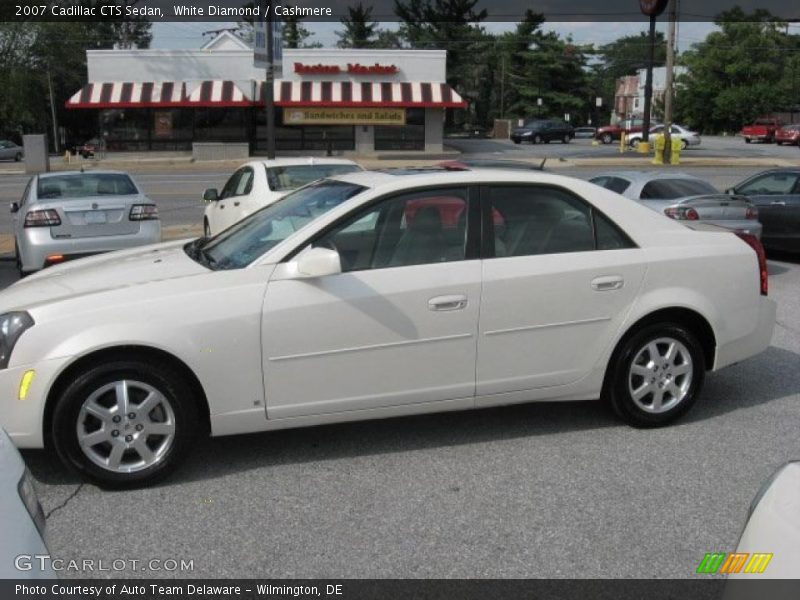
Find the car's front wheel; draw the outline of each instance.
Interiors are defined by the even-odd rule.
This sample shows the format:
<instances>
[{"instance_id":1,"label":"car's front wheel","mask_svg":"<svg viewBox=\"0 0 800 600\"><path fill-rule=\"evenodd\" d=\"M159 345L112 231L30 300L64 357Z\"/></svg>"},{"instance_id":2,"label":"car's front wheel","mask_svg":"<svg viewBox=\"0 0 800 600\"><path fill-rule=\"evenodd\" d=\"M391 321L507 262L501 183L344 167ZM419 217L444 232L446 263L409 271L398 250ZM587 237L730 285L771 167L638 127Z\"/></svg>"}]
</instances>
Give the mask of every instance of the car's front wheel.
<instances>
[{"instance_id":1,"label":"car's front wheel","mask_svg":"<svg viewBox=\"0 0 800 600\"><path fill-rule=\"evenodd\" d=\"M126 488L152 483L171 472L192 447L198 428L198 413L191 387L180 373L167 365L140 359L130 360L119 359L91 367L76 375L57 400L52 419L52 438L56 451L66 464L100 485L111 488Z\"/></svg>"},{"instance_id":2,"label":"car's front wheel","mask_svg":"<svg viewBox=\"0 0 800 600\"><path fill-rule=\"evenodd\" d=\"M606 394L615 412L629 424L639 427L654 427L668 424L682 415L694 404L702 387L705 371L705 363L703 351L696 337L684 326L672 323L660 323L645 327L627 338L613 355L606 387Z\"/></svg>"},{"instance_id":3,"label":"car's front wheel","mask_svg":"<svg viewBox=\"0 0 800 600\"><path fill-rule=\"evenodd\" d=\"M541 144L543 141L543 139L541 135L537 134L532 138L532 143L535 144Z\"/></svg>"}]
</instances>

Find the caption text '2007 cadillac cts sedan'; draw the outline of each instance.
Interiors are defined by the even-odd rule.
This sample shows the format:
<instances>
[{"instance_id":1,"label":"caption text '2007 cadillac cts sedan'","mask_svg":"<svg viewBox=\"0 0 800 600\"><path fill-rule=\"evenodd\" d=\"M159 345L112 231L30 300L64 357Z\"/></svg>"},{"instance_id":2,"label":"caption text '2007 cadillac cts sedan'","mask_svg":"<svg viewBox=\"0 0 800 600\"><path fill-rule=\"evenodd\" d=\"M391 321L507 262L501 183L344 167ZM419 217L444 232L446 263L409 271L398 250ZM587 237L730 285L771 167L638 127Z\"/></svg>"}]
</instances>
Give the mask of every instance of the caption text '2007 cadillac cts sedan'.
<instances>
[{"instance_id":1,"label":"caption text '2007 cadillac cts sedan'","mask_svg":"<svg viewBox=\"0 0 800 600\"><path fill-rule=\"evenodd\" d=\"M20 448L52 444L64 462L103 486L122 487L150 482L170 472L201 434L223 435L364 419L545 400L608 399L621 418L636 426L657 426L673 421L697 401L706 371L720 369L765 350L771 340L776 306L767 296L766 262L758 240L720 229L694 230L589 182L544 173L483 170L472 172L361 172L335 176L305 186L211 238L169 243L80 260L43 271L0 292L0 421Z\"/></svg>"}]
</instances>

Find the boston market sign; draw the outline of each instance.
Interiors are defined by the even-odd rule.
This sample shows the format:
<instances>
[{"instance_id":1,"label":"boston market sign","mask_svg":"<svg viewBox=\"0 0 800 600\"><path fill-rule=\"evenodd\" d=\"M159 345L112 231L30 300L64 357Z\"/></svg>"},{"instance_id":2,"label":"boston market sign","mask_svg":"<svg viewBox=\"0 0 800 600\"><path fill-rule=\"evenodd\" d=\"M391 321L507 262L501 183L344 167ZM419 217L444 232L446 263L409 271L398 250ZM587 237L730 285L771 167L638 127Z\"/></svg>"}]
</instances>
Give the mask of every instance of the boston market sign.
<instances>
[{"instance_id":1,"label":"boston market sign","mask_svg":"<svg viewBox=\"0 0 800 600\"><path fill-rule=\"evenodd\" d=\"M376 63L372 65L362 65L358 63L348 63L345 69L338 65L327 65L321 64L309 65L299 62L295 62L293 66L295 73L302 74L339 74L343 72L359 75L377 75L396 74L399 70L396 65L383 65Z\"/></svg>"}]
</instances>

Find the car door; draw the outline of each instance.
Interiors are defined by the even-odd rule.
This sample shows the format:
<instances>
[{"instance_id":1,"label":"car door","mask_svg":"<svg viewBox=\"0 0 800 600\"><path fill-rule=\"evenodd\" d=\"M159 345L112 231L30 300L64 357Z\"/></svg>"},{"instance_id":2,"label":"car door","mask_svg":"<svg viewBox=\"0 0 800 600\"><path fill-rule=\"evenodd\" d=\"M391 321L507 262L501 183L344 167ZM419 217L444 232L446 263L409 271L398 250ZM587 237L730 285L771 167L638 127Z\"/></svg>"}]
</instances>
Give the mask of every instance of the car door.
<instances>
[{"instance_id":1,"label":"car door","mask_svg":"<svg viewBox=\"0 0 800 600\"><path fill-rule=\"evenodd\" d=\"M470 204L466 187L421 190L390 196L352 215L317 238L311 245L338 249L343 273L312 279L272 279L267 287L263 313L263 359L268 418L285 418L436 402L474 398L476 339L482 270L474 240L479 228L477 214L468 224Z\"/></svg>"},{"instance_id":2,"label":"car door","mask_svg":"<svg viewBox=\"0 0 800 600\"><path fill-rule=\"evenodd\" d=\"M5 141L0 141L0 159L6 159L13 158L15 154L15 150L11 147L9 142Z\"/></svg>"},{"instance_id":3,"label":"car door","mask_svg":"<svg viewBox=\"0 0 800 600\"><path fill-rule=\"evenodd\" d=\"M614 338L637 296L646 269L641 250L612 222L583 199L562 188L540 185L491 185L481 189L485 236L476 389L478 405L493 403L483 396L570 384L587 375Z\"/></svg>"},{"instance_id":4,"label":"car door","mask_svg":"<svg viewBox=\"0 0 800 600\"><path fill-rule=\"evenodd\" d=\"M240 168L229 178L219 195L219 198L211 204L208 216L211 230L215 235L233 224L237 219L236 209L239 207L235 203L241 201L235 197L246 168Z\"/></svg>"},{"instance_id":5,"label":"car door","mask_svg":"<svg viewBox=\"0 0 800 600\"><path fill-rule=\"evenodd\" d=\"M765 243L769 243L769 239L797 235L798 227L798 210L800 210L800 173L795 172L777 171L754 177L734 189L735 193L747 196L758 208L759 219L763 227L763 236Z\"/></svg>"}]
</instances>

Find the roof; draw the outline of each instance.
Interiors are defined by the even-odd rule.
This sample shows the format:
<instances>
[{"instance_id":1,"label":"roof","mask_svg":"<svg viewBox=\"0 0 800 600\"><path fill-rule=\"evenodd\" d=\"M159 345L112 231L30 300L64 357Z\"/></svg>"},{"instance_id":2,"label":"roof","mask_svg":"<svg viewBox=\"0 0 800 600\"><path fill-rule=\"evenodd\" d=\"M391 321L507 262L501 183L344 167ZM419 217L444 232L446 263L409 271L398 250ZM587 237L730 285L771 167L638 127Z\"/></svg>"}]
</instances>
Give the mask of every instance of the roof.
<instances>
[{"instance_id":1,"label":"roof","mask_svg":"<svg viewBox=\"0 0 800 600\"><path fill-rule=\"evenodd\" d=\"M619 177L627 179L632 182L645 182L660 179L687 179L705 181L700 178L684 172L674 171L640 171L620 170L618 171L609 171L596 174L592 176L592 179L599 177Z\"/></svg>"},{"instance_id":2,"label":"roof","mask_svg":"<svg viewBox=\"0 0 800 600\"><path fill-rule=\"evenodd\" d=\"M74 170L76 171L56 171L39 173L38 176L40 179L58 176L83 175L130 175L127 172L118 170L101 170L93 169L88 171Z\"/></svg>"},{"instance_id":3,"label":"roof","mask_svg":"<svg viewBox=\"0 0 800 600\"><path fill-rule=\"evenodd\" d=\"M288 157L284 158L265 159L250 161L252 163L257 163L265 165L267 167L290 166L319 165L335 165L339 164L356 165L357 163L349 159L335 158L301 157Z\"/></svg>"}]
</instances>

